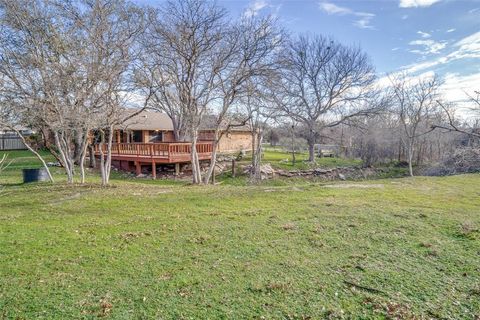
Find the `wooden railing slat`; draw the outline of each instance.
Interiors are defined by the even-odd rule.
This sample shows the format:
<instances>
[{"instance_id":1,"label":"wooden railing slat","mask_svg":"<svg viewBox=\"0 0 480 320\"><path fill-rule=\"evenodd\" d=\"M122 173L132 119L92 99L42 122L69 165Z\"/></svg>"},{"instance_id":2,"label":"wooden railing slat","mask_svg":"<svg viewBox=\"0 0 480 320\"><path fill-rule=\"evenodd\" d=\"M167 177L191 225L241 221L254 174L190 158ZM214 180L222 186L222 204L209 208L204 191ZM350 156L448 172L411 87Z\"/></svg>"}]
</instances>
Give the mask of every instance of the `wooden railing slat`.
<instances>
[{"instance_id":1,"label":"wooden railing slat","mask_svg":"<svg viewBox=\"0 0 480 320\"><path fill-rule=\"evenodd\" d=\"M116 143L112 145L112 153L120 155L143 157L147 156L152 158L155 157L164 157L169 159L170 161L175 160L188 160L191 149L191 143L187 142L179 142L177 143ZM213 149L213 146L211 142L197 142L196 148L198 154L204 154L211 153ZM101 147L98 143L93 147L96 153L100 153L100 147L105 153L108 146L104 145Z\"/></svg>"}]
</instances>

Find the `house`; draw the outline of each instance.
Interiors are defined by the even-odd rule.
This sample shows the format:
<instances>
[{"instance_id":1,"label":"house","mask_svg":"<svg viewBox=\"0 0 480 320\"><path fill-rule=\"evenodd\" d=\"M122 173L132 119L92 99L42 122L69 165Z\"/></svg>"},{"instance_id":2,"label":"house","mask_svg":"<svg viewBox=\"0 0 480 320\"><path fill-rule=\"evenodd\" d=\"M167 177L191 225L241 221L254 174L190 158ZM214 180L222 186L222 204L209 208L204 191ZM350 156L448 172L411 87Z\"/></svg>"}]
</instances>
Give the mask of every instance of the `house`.
<instances>
[{"instance_id":1,"label":"house","mask_svg":"<svg viewBox=\"0 0 480 320\"><path fill-rule=\"evenodd\" d=\"M127 120L121 127L116 129L112 149L112 166L128 171L135 171L138 175L145 171L151 171L153 177L156 177L157 168L161 170L173 166L177 175L183 166L191 162L191 143L175 141L172 121L166 114L158 112L146 110ZM231 154L245 152L252 149L252 133L248 126L242 126L233 128L224 133L217 146L217 153L222 154ZM197 146L197 152L201 161L210 161L213 147L214 130L205 128L200 131ZM96 156L100 154L100 147L97 143L95 150Z\"/></svg>"}]
</instances>

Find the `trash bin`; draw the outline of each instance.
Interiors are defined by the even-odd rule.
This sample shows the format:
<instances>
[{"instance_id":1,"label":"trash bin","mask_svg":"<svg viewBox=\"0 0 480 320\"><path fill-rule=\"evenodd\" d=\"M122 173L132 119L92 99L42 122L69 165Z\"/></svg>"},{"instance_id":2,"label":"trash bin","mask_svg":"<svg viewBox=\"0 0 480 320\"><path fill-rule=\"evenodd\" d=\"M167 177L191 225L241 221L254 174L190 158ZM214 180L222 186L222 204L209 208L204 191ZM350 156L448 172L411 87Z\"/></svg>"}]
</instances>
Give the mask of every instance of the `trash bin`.
<instances>
[{"instance_id":1,"label":"trash bin","mask_svg":"<svg viewBox=\"0 0 480 320\"><path fill-rule=\"evenodd\" d=\"M39 168L37 169L23 169L23 182L26 183L34 182L49 181L49 179L47 171L43 168Z\"/></svg>"}]
</instances>

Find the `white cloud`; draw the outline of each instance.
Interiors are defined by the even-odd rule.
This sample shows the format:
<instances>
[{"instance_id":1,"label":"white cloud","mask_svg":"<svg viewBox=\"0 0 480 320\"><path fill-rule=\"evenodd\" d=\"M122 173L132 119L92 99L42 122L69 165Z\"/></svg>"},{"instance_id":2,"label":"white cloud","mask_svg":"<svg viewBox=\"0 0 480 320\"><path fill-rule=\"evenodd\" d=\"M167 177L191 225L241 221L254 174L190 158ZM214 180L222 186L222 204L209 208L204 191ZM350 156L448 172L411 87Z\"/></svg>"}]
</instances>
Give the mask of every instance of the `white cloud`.
<instances>
[{"instance_id":1,"label":"white cloud","mask_svg":"<svg viewBox=\"0 0 480 320\"><path fill-rule=\"evenodd\" d=\"M354 26L364 29L374 29L374 27L370 24L371 20L375 17L375 14L367 13L356 13L356 15L360 18L354 22Z\"/></svg>"},{"instance_id":2,"label":"white cloud","mask_svg":"<svg viewBox=\"0 0 480 320\"><path fill-rule=\"evenodd\" d=\"M353 25L359 28L366 29L375 29L371 24L371 20L376 16L372 13L362 12L358 12L346 7L342 7L337 5L333 3L323 1L319 3L319 8L323 11L330 15L339 15L343 16L348 15L357 17L353 24Z\"/></svg>"},{"instance_id":3,"label":"white cloud","mask_svg":"<svg viewBox=\"0 0 480 320\"><path fill-rule=\"evenodd\" d=\"M431 54L438 54L446 47L447 43L445 42L437 42L433 40L429 39L427 40L415 40L410 42L409 45L415 46L419 46L423 47L423 50L416 49L412 50L410 50L410 52L424 55Z\"/></svg>"},{"instance_id":4,"label":"white cloud","mask_svg":"<svg viewBox=\"0 0 480 320\"><path fill-rule=\"evenodd\" d=\"M431 68L436 66L440 64L439 59L436 60L426 61L418 63L413 63L415 64L408 65L402 68L403 69L408 73L414 73Z\"/></svg>"},{"instance_id":5,"label":"white cloud","mask_svg":"<svg viewBox=\"0 0 480 320\"><path fill-rule=\"evenodd\" d=\"M399 7L403 8L420 7L428 7L442 0L400 0Z\"/></svg>"},{"instance_id":6,"label":"white cloud","mask_svg":"<svg viewBox=\"0 0 480 320\"><path fill-rule=\"evenodd\" d=\"M454 44L454 47L458 48L457 50L449 54L448 57L452 59L473 58L480 58L480 31L466 37L459 41Z\"/></svg>"},{"instance_id":7,"label":"white cloud","mask_svg":"<svg viewBox=\"0 0 480 320\"><path fill-rule=\"evenodd\" d=\"M456 103L457 107L456 111L457 110L464 118L468 119L471 113L472 102L469 99L468 95L473 95L474 91L478 90L478 85L476 85L480 83L480 69L478 72L466 75L462 75L458 73L447 73L443 78L443 82L440 88L441 93L443 98L448 101Z\"/></svg>"},{"instance_id":8,"label":"white cloud","mask_svg":"<svg viewBox=\"0 0 480 320\"><path fill-rule=\"evenodd\" d=\"M455 42L455 46L459 46L461 47L470 44L475 43L480 44L480 31L473 34L462 39L456 43Z\"/></svg>"},{"instance_id":9,"label":"white cloud","mask_svg":"<svg viewBox=\"0 0 480 320\"><path fill-rule=\"evenodd\" d=\"M445 54L435 59L424 61L417 63L411 64L401 68L408 73L415 73L420 71L429 69L459 60L468 58L473 59L480 59L480 32L477 32L460 40L453 44L452 47L453 51L447 54ZM419 41L426 41L424 40L416 40Z\"/></svg>"},{"instance_id":10,"label":"white cloud","mask_svg":"<svg viewBox=\"0 0 480 320\"><path fill-rule=\"evenodd\" d=\"M338 6L332 3L324 2L320 2L319 5L322 10L329 14L337 14L342 15L355 14L353 13L355 12L348 8Z\"/></svg>"},{"instance_id":11,"label":"white cloud","mask_svg":"<svg viewBox=\"0 0 480 320\"><path fill-rule=\"evenodd\" d=\"M431 34L425 32L419 31L417 31L417 35L418 34L423 38L430 38L431 36Z\"/></svg>"},{"instance_id":12,"label":"white cloud","mask_svg":"<svg viewBox=\"0 0 480 320\"><path fill-rule=\"evenodd\" d=\"M246 17L257 16L260 11L268 6L268 3L264 0L256 0L251 3L250 4L245 11L244 14Z\"/></svg>"},{"instance_id":13,"label":"white cloud","mask_svg":"<svg viewBox=\"0 0 480 320\"><path fill-rule=\"evenodd\" d=\"M450 28L452 29L449 29L445 32L450 33L456 31L456 29L454 28Z\"/></svg>"}]
</instances>

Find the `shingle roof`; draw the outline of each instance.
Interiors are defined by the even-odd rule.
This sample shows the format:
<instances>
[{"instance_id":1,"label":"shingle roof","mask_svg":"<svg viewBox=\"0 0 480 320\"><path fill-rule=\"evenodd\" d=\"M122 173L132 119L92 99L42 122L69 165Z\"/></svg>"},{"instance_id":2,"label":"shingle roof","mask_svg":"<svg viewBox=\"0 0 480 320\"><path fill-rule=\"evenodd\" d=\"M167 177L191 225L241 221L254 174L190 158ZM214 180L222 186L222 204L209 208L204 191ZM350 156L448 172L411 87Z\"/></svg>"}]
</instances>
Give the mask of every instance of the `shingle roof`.
<instances>
[{"instance_id":1,"label":"shingle roof","mask_svg":"<svg viewBox=\"0 0 480 320\"><path fill-rule=\"evenodd\" d=\"M164 113L157 112L153 111L145 110L140 113L129 119L122 125L122 129L137 130L173 130L173 124L169 116ZM126 110L126 116L136 111L134 110Z\"/></svg>"},{"instance_id":2,"label":"shingle roof","mask_svg":"<svg viewBox=\"0 0 480 320\"><path fill-rule=\"evenodd\" d=\"M124 130L162 130L169 131L173 130L173 124L170 118L167 114L155 111L147 110L142 111L142 112L127 120L120 128ZM201 129L206 131L213 130L214 126L214 121L212 117L208 115L204 117ZM233 126L229 129L232 131L250 131L249 125L243 125L239 126ZM135 112L137 110L131 109L126 109L125 112L125 117ZM224 127L226 128L226 124Z\"/></svg>"}]
</instances>

